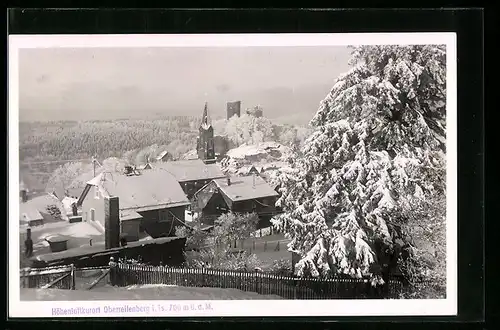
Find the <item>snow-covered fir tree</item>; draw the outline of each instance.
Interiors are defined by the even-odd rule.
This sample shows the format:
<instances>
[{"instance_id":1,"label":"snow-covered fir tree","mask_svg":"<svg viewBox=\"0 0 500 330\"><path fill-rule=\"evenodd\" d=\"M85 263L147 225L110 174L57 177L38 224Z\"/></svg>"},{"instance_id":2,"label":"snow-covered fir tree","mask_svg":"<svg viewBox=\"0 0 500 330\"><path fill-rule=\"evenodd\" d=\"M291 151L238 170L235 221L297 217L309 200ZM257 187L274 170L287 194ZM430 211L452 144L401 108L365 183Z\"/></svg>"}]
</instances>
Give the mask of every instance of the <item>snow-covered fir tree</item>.
<instances>
[{"instance_id":1,"label":"snow-covered fir tree","mask_svg":"<svg viewBox=\"0 0 500 330\"><path fill-rule=\"evenodd\" d=\"M327 276L339 274L357 277L371 276L374 283L383 283L380 270L393 266L392 256L400 257L399 249L404 248L411 254L416 252L411 237L413 227L421 223L444 224L444 209L441 198L445 193L445 106L446 88L445 47L437 45L416 46L362 46L353 48L351 63L352 69L338 78L331 91L321 103L318 111L310 123L314 130L300 151L301 156L293 163L293 170L281 173L278 179L282 195L277 203L285 212L272 222L291 239L290 249L303 257L296 265L296 273L303 276ZM422 206L433 208L435 212L422 212Z\"/></svg>"}]
</instances>

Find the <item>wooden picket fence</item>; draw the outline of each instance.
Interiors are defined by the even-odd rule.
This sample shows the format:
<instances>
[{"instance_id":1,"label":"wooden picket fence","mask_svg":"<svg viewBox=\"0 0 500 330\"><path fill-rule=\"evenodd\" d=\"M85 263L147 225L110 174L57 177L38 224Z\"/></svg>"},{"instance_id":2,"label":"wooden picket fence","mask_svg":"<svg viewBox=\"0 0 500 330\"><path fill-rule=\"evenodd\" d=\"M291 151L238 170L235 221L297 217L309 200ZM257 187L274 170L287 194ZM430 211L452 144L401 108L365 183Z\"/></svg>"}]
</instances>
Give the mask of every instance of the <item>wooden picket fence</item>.
<instances>
[{"instance_id":1,"label":"wooden picket fence","mask_svg":"<svg viewBox=\"0 0 500 330\"><path fill-rule=\"evenodd\" d=\"M47 288L70 289L74 289L74 273L75 269L73 265L61 266L42 268L25 268L20 270L20 283L22 288Z\"/></svg>"},{"instance_id":2,"label":"wooden picket fence","mask_svg":"<svg viewBox=\"0 0 500 330\"><path fill-rule=\"evenodd\" d=\"M21 288L53 288L73 290L91 290L97 286L109 284L124 287L132 285L161 284L188 287L205 287L235 289L252 292L264 295L275 295L287 299L338 299L397 298L405 289L402 282L396 279L391 279L383 291L381 287L373 287L367 279L338 278L324 279L290 277L271 273L206 269L171 268L164 266L153 266L121 263L117 263L114 267L99 267L75 268L73 265L34 269L21 269Z\"/></svg>"},{"instance_id":3,"label":"wooden picket fence","mask_svg":"<svg viewBox=\"0 0 500 330\"><path fill-rule=\"evenodd\" d=\"M340 299L397 298L403 287L402 283L394 279L389 282L388 289L384 294L380 288L374 288L367 279L337 278L327 279L301 278L282 276L271 273L201 269L172 268L161 266L151 266L127 264L119 264L111 270L110 276L111 283L118 286L153 284L160 284L190 287L204 287L229 288L254 292L264 295L276 295L286 299Z\"/></svg>"},{"instance_id":4,"label":"wooden picket fence","mask_svg":"<svg viewBox=\"0 0 500 330\"><path fill-rule=\"evenodd\" d=\"M96 267L76 268L72 265L68 266L59 266L43 268L25 268L20 270L20 284L22 288L38 288L47 289L52 288L56 289L79 290L90 290L97 286L101 285L101 286L109 283L109 277L110 267Z\"/></svg>"}]
</instances>

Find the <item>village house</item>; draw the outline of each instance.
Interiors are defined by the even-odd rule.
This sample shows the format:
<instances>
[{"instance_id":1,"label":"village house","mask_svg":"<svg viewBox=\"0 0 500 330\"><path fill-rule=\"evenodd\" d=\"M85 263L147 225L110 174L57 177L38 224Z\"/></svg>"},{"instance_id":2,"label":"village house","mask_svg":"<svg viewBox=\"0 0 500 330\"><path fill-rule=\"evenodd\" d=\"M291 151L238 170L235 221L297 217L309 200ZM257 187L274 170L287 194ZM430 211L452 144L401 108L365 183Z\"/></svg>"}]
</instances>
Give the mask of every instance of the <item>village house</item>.
<instances>
[{"instance_id":1,"label":"village house","mask_svg":"<svg viewBox=\"0 0 500 330\"><path fill-rule=\"evenodd\" d=\"M236 174L240 176L247 176L255 174L259 176L260 172L256 166L252 165L241 166L237 171Z\"/></svg>"},{"instance_id":2,"label":"village house","mask_svg":"<svg viewBox=\"0 0 500 330\"><path fill-rule=\"evenodd\" d=\"M35 207L31 204L25 203L21 203L19 212L20 218L20 223L21 225L25 224L31 227L32 226L36 226L43 225L44 221L44 218L40 212L37 207Z\"/></svg>"},{"instance_id":3,"label":"village house","mask_svg":"<svg viewBox=\"0 0 500 330\"><path fill-rule=\"evenodd\" d=\"M139 171L127 166L123 173L114 173L104 172L89 181L78 200L77 205L83 215L83 221L94 222L104 230L104 197L118 197L120 201L119 213L121 233L127 241L136 241L145 236L149 236L153 238L175 236L175 226L183 224L185 220L185 211L190 202L176 179L170 172L160 168L155 168Z\"/></svg>"},{"instance_id":4,"label":"village house","mask_svg":"<svg viewBox=\"0 0 500 330\"><path fill-rule=\"evenodd\" d=\"M26 192L21 192L21 198L19 212L19 217L21 225L36 226L42 225L48 223L67 220L68 219L63 205L55 196L46 193L29 199Z\"/></svg>"},{"instance_id":5,"label":"village house","mask_svg":"<svg viewBox=\"0 0 500 330\"><path fill-rule=\"evenodd\" d=\"M152 169L152 167L150 163L149 162L145 164L143 164L137 167L137 169L141 170L145 170Z\"/></svg>"},{"instance_id":6,"label":"village house","mask_svg":"<svg viewBox=\"0 0 500 330\"><path fill-rule=\"evenodd\" d=\"M155 168L166 170L173 175L182 188L182 189L189 199L193 197L194 193L214 179L223 178L225 177L218 164L205 164L201 159L195 159L191 160L183 160L167 162L156 165Z\"/></svg>"},{"instance_id":7,"label":"village house","mask_svg":"<svg viewBox=\"0 0 500 330\"><path fill-rule=\"evenodd\" d=\"M216 218L222 214L229 212L242 213L257 213L260 219L258 227L265 228L270 226L270 220L279 210L274 206L279 195L267 182L257 175L250 176L230 177L213 180L206 186L197 192L194 197L194 203L195 211L200 214L198 218L201 223L213 225Z\"/></svg>"},{"instance_id":8,"label":"village house","mask_svg":"<svg viewBox=\"0 0 500 330\"><path fill-rule=\"evenodd\" d=\"M162 161L166 162L167 161L171 161L173 158L172 154L167 151L163 151L156 157L156 161Z\"/></svg>"}]
</instances>

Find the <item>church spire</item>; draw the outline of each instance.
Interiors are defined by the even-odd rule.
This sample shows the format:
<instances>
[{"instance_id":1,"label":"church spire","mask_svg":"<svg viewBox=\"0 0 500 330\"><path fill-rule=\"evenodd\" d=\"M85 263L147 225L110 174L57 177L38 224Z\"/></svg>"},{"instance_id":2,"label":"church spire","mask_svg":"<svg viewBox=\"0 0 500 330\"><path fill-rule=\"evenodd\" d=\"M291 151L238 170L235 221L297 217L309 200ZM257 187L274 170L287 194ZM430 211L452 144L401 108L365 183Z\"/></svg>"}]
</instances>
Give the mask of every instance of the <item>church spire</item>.
<instances>
[{"instance_id":1,"label":"church spire","mask_svg":"<svg viewBox=\"0 0 500 330\"><path fill-rule=\"evenodd\" d=\"M206 101L205 104L202 119L202 125L205 129L209 127L211 125L208 112L208 104Z\"/></svg>"},{"instance_id":2,"label":"church spire","mask_svg":"<svg viewBox=\"0 0 500 330\"><path fill-rule=\"evenodd\" d=\"M209 161L215 160L214 133L212 125L211 127L210 119L208 111L208 105L206 101L205 103L201 126L200 124L199 135L197 145L198 158L203 160L204 162Z\"/></svg>"}]
</instances>

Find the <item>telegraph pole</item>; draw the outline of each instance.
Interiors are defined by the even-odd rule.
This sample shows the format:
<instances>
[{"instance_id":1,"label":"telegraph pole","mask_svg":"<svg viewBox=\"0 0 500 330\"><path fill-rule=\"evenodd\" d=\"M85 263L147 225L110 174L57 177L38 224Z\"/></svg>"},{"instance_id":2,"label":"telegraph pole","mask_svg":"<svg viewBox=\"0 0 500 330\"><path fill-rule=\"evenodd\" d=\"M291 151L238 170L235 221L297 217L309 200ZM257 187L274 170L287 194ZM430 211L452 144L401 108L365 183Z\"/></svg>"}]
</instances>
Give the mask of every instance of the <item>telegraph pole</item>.
<instances>
[{"instance_id":1,"label":"telegraph pole","mask_svg":"<svg viewBox=\"0 0 500 330\"><path fill-rule=\"evenodd\" d=\"M93 169L93 177L97 176L96 175L96 157L95 155L92 159Z\"/></svg>"}]
</instances>

